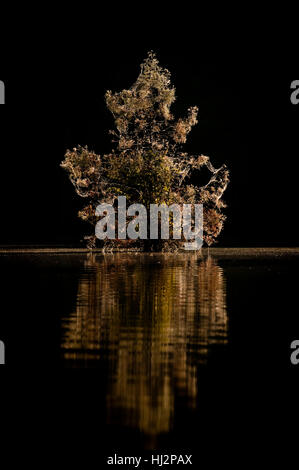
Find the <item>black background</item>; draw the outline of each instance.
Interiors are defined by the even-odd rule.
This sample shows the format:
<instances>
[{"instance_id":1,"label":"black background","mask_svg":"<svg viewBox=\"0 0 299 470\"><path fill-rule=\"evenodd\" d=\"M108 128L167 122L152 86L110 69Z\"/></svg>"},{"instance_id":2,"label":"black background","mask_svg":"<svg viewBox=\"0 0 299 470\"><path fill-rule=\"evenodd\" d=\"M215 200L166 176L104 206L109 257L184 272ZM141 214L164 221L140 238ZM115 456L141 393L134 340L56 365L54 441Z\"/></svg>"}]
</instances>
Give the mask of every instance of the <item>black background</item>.
<instances>
[{"instance_id":1,"label":"black background","mask_svg":"<svg viewBox=\"0 0 299 470\"><path fill-rule=\"evenodd\" d=\"M290 103L290 84L298 75L292 60L288 61L282 54L266 51L254 44L241 56L236 49L209 53L209 45L190 41L190 45L148 38L134 41L124 38L105 43L100 35L97 40L93 37L93 41L88 39L79 45L68 40L52 48L19 51L2 74L6 87L6 105L0 108L2 178L0 187L2 204L0 244L20 245L25 244L78 246L89 227L77 217L77 212L84 203L75 193L66 173L59 166L67 149L82 144L99 153L109 152L112 146L108 132L114 125L111 114L105 107L104 96L105 90L119 91L132 85L139 73L139 66L150 49L156 52L161 64L170 70L177 97L173 110L176 116L181 116L191 104L199 106L199 123L191 132L185 149L193 153L209 155L215 167L225 162L231 171L231 181L225 196L227 221L218 242L219 246L297 246L297 185L298 165L296 132L299 121L299 107Z\"/></svg>"},{"instance_id":2,"label":"black background","mask_svg":"<svg viewBox=\"0 0 299 470\"><path fill-rule=\"evenodd\" d=\"M174 110L179 117L191 104L199 106L199 125L192 130L186 149L196 153L208 154L215 166L226 163L231 171L231 182L226 194L228 220L219 241L219 246L297 246L298 140L299 107L290 103L290 83L299 77L295 46L290 42L284 46L269 37L266 22L261 37L257 39L254 23L245 39L236 33L230 45L223 44L227 33L202 32L203 19L199 19L197 27L186 28L187 34L176 27L170 33L153 21L142 35L146 12L136 28L122 21L122 28L114 24L114 16L98 15L98 26L65 20L63 40L57 34L55 22L41 38L43 23L33 35L30 27L14 42L15 28L2 44L8 49L1 63L0 78L6 84L6 106L0 106L1 185L1 244L78 245L87 228L76 216L81 203L59 164L67 148L80 144L102 153L111 149L108 129L113 128L113 120L105 108L104 97L105 90L119 91L132 85L139 72L139 65L150 49L156 51L161 64L171 71L178 98ZM239 331L234 351L232 371L218 369L219 385L228 384L219 391L226 406L224 415L203 416L203 422L194 427L194 438L190 445L200 466L202 457L207 457L212 469L214 461L254 465L280 459L284 469L296 446L296 368L289 365L289 344L298 334L296 293L297 267L292 264L293 280L290 286L281 284L278 278L265 282L261 276L252 291L244 284L244 303L242 312L236 312ZM53 468L61 461L80 464L83 469L94 463L101 469L106 452L104 439L95 431L102 412L97 406L104 394L99 379L92 371L52 371L50 365L52 351L50 347L46 363L38 362L34 340L40 326L38 305L47 297L45 309L49 319L57 302L50 296L56 286L45 286L43 291L37 292L42 282L30 287L36 292L33 317L26 309L26 301L31 295L24 267L24 281L17 296L13 286L6 293L18 307L17 324L13 312L6 310L1 315L7 336L15 329L11 350L14 374L10 368L3 369L2 403L6 406L4 430L6 439L18 452L6 452L11 462L19 459L39 468L46 462ZM58 341L58 331L46 330L48 322L43 318L43 338L49 346ZM124 446L139 455L135 445L124 438ZM215 394L209 400L219 399L217 379L208 377L215 385ZM273 294L280 290L291 293L287 300ZM260 295L263 300L257 313L255 299ZM243 315L256 314L251 324ZM288 438L288 445L283 447L283 436ZM30 363L30 353L38 363Z\"/></svg>"}]
</instances>

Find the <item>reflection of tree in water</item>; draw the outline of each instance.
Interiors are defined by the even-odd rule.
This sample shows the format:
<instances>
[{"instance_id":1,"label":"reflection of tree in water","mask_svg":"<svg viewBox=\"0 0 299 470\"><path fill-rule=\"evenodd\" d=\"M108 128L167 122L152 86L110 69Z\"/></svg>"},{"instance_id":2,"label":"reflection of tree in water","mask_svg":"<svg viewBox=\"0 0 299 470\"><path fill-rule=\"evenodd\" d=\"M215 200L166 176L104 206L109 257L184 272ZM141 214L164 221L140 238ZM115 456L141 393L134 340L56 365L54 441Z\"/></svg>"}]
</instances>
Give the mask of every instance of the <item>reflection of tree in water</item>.
<instances>
[{"instance_id":1,"label":"reflection of tree in water","mask_svg":"<svg viewBox=\"0 0 299 470\"><path fill-rule=\"evenodd\" d=\"M87 260L79 283L76 312L64 320L65 333L62 347L65 359L73 363L95 359L107 361L109 370L107 404L109 422L138 428L146 434L155 435L169 430L172 424L175 395L183 397L189 407L196 407L197 387L196 365L206 361L209 349L213 344L224 344L227 340L227 320L224 277L222 270L212 258L200 259L197 254L167 255L154 255L115 254L96 258L92 254Z\"/></svg>"}]
</instances>

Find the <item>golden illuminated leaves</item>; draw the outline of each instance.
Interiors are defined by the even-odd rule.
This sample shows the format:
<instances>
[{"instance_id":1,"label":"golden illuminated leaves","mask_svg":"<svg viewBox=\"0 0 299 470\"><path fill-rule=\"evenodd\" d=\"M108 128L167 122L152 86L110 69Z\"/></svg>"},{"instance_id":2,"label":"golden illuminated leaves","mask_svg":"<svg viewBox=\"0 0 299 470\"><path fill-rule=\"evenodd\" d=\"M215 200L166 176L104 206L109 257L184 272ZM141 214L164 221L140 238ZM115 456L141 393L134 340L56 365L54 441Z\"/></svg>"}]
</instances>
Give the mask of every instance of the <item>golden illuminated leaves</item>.
<instances>
[{"instance_id":1,"label":"golden illuminated leaves","mask_svg":"<svg viewBox=\"0 0 299 470\"><path fill-rule=\"evenodd\" d=\"M225 165L216 170L206 155L189 155L181 150L181 144L185 143L191 130L197 123L198 108L195 106L188 108L186 117L175 120L171 112L171 106L175 100L175 90L170 81L170 72L160 66L154 53L150 52L142 64L140 74L131 88L120 92L107 91L105 95L106 103L114 118L116 130L110 131L118 148L110 153L100 156L84 147L79 146L71 151L67 151L61 166L67 171L78 195L88 199L89 205L78 213L81 218L95 224L94 210L97 205L104 202L112 204L119 194L125 196L129 203L141 203L148 207L152 203L191 203L204 204L204 241L210 245L215 241L222 229L225 218L220 212L225 205L221 199L229 180L229 173ZM196 172L204 166L211 172L211 180L204 186L200 186L197 182Z\"/></svg>"}]
</instances>

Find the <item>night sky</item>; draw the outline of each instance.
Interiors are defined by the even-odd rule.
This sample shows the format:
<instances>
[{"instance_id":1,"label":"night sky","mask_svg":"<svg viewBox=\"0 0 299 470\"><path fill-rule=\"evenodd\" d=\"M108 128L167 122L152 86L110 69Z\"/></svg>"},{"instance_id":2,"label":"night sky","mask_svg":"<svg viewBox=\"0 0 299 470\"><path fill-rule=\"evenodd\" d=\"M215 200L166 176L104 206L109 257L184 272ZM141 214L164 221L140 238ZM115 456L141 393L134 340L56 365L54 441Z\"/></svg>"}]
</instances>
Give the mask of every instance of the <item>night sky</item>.
<instances>
[{"instance_id":1,"label":"night sky","mask_svg":"<svg viewBox=\"0 0 299 470\"><path fill-rule=\"evenodd\" d=\"M241 56L235 51L213 54L195 45L178 47L167 41L150 40L106 42L99 35L98 42L87 42L80 48L70 42L55 47L55 53L49 48L40 55L37 49L18 54L8 65L0 78L6 83L6 105L0 107L1 131L0 145L2 169L1 187L2 219L0 237L0 244L68 245L77 247L90 228L76 216L84 202L76 194L66 174L59 166L66 149L82 144L99 153L109 152L113 148L107 131L114 128L112 116L105 107L104 94L106 90L119 91L132 85L139 72L139 66L150 49L155 51L161 64L170 70L177 97L173 110L176 116L182 116L190 105L199 106L199 123L190 133L185 149L190 152L209 155L215 167L225 162L231 171L231 182L224 197L228 205L226 210L227 220L217 246L298 246L297 230L298 174L297 130L299 122L299 105L295 106L290 103L290 83L299 77L293 65L281 56L266 55L256 46Z\"/></svg>"}]
</instances>

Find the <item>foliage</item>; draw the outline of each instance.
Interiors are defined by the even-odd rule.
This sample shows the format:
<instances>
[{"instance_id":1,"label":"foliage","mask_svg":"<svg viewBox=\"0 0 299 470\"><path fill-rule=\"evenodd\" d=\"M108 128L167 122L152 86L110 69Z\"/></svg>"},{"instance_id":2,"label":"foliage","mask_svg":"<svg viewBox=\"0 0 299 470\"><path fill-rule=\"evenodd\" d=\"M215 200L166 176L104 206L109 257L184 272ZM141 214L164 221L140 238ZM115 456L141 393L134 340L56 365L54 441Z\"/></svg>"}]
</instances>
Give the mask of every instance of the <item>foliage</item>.
<instances>
[{"instance_id":1,"label":"foliage","mask_svg":"<svg viewBox=\"0 0 299 470\"><path fill-rule=\"evenodd\" d=\"M113 204L118 195L125 195L129 204L141 203L148 207L152 203L204 203L204 241L209 245L214 243L222 229L225 218L221 210L226 206L221 199L228 183L228 171L225 165L218 169L214 168L207 156L199 155L190 155L180 150L192 128L197 122L198 107L188 108L186 117L176 120L171 113L171 106L175 100L175 89L171 84L169 71L161 67L154 53L150 52L141 66L141 71L136 81L130 89L115 93L107 91L105 96L106 104L114 118L116 129L111 131L116 148L110 154L98 155L84 147L79 146L66 152L65 158L61 165L68 173L78 195L86 199L87 205L79 212L79 216L94 226L96 222L95 207L102 202ZM204 165L211 173L211 179L205 186L197 185L195 176ZM162 249L171 243L164 240L156 243L154 249ZM87 237L89 245L94 246L95 237ZM119 241L116 243L125 245L126 241Z\"/></svg>"}]
</instances>

